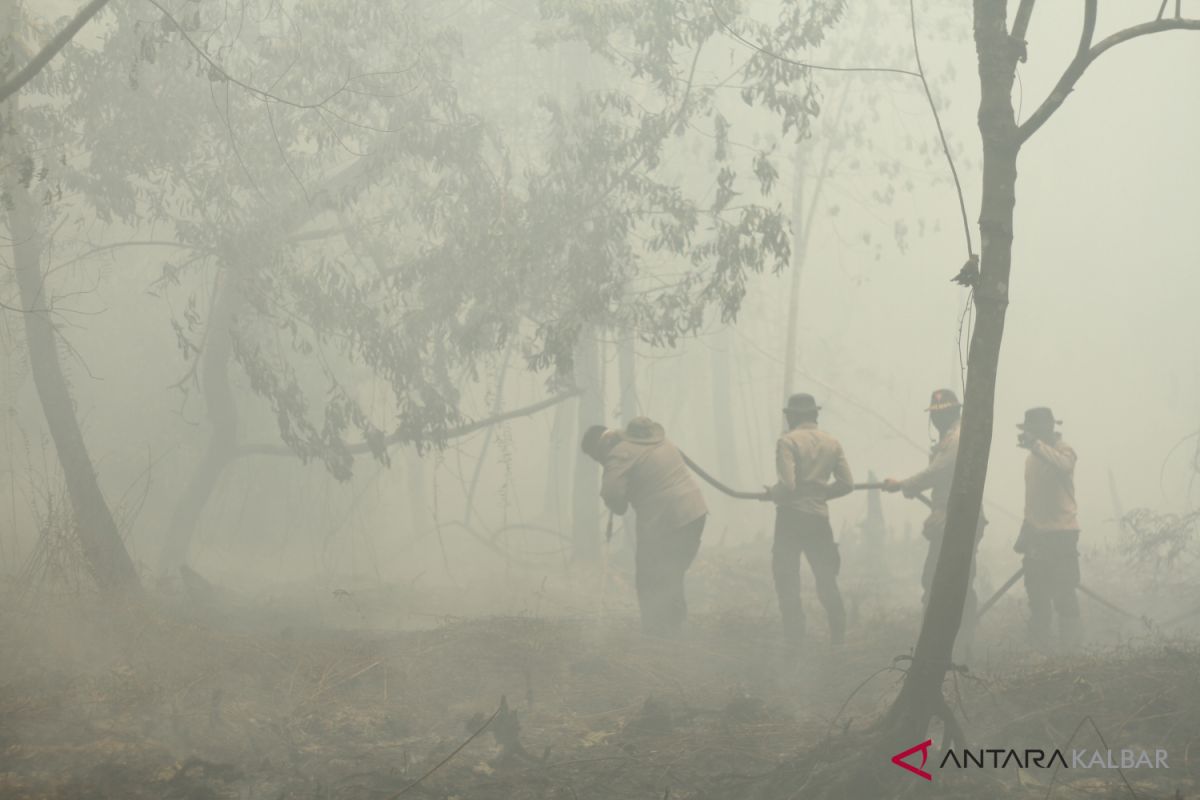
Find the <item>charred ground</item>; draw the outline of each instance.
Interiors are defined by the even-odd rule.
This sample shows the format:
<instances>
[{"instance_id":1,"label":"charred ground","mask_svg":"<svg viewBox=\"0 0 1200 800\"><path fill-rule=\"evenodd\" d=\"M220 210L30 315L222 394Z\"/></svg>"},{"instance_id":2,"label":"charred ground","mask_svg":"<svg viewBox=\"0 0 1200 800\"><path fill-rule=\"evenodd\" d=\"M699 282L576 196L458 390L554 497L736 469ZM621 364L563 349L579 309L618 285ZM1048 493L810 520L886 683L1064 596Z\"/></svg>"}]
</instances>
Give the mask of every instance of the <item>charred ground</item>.
<instances>
[{"instance_id":1,"label":"charred ground","mask_svg":"<svg viewBox=\"0 0 1200 800\"><path fill-rule=\"evenodd\" d=\"M543 584L544 610L522 616L428 619L423 629L335 628L317 611L316 587L298 587L270 602L231 595L216 587L198 604L195 586L156 594L157 608L131 635L73 596L39 597L37 614L13 594L3 606L0 707L0 795L16 798L395 798L788 798L826 795L847 770L880 771L897 793L931 791L947 797L1191 796L1200 774L1191 745L1200 735L1200 647L1180 629L1127 621L1090 606L1093 643L1079 656L1045 658L1022 646L1022 604L1007 597L985 622L970 671L954 673L949 688L975 747L1167 748L1171 769L1116 771L993 770L938 773L928 785L888 764L864 763L860 737L893 698L918 619L916 608L884 603L864 581L851 589L852 629L843 650L828 647L819 620L800 663L789 663L780 645L774 611L760 604L743 551L709 552L695 576L703 589L687 635L677 642L645 638L621 604L603 615L562 613L571 600ZM413 604L450 607L446 597L425 596L409 587L375 587L320 601L402 618ZM1130 602L1155 613L1177 588L1148 589ZM620 598L620 572L612 573L614 597ZM713 610L721 597L730 611Z\"/></svg>"}]
</instances>

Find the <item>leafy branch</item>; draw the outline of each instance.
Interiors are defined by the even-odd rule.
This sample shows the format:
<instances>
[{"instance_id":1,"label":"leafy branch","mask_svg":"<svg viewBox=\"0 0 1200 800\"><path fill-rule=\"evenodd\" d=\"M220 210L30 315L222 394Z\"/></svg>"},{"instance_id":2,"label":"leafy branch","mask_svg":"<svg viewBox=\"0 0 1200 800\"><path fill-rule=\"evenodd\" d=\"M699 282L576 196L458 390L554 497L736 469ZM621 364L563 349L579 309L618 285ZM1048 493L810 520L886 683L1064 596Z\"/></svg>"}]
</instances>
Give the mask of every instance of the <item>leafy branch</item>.
<instances>
[{"instance_id":1,"label":"leafy branch","mask_svg":"<svg viewBox=\"0 0 1200 800\"><path fill-rule=\"evenodd\" d=\"M18 91L41 71L68 42L107 4L110 0L92 0L76 14L76 16L18 71L0 85L0 103Z\"/></svg>"}]
</instances>

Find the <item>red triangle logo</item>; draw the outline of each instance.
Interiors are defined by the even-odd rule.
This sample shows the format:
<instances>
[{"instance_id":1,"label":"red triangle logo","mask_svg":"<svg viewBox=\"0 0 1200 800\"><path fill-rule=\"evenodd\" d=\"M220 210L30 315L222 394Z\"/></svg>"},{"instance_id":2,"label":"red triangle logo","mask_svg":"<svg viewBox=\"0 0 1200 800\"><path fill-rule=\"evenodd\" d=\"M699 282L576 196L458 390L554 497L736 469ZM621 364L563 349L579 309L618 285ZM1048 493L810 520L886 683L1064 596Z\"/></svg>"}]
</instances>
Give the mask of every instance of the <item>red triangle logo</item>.
<instances>
[{"instance_id":1,"label":"red triangle logo","mask_svg":"<svg viewBox=\"0 0 1200 800\"><path fill-rule=\"evenodd\" d=\"M927 762L928 756L928 750L932 744L932 740L929 739L924 742L901 752L895 755L891 758L892 763L905 769L915 774L928 781L932 781L932 777L930 773L926 772L923 768ZM919 751L921 754L921 759L920 768L914 766L903 760Z\"/></svg>"}]
</instances>

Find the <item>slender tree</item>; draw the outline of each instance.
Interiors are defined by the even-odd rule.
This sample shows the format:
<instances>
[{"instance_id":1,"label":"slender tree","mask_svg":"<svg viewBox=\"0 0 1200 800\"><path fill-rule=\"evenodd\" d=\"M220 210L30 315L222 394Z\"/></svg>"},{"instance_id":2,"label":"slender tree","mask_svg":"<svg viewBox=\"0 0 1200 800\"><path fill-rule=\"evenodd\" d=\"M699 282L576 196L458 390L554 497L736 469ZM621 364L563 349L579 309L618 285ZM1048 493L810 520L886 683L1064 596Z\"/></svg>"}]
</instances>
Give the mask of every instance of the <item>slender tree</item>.
<instances>
[{"instance_id":1,"label":"slender tree","mask_svg":"<svg viewBox=\"0 0 1200 800\"><path fill-rule=\"evenodd\" d=\"M576 444L572 488L572 529L573 554L576 559L590 561L599 558L601 543L600 533L601 505L599 500L600 478L599 465L592 459L579 453ZM583 431L590 426L604 420L605 373L600 342L585 333L576 346L575 369L575 384L581 392L577 408L577 431Z\"/></svg>"},{"instance_id":2,"label":"slender tree","mask_svg":"<svg viewBox=\"0 0 1200 800\"><path fill-rule=\"evenodd\" d=\"M961 623L991 445L995 388L1010 281L1018 156L1022 147L1062 105L1090 65L1115 46L1132 39L1174 30L1200 30L1200 20L1178 17L1164 18L1160 7L1159 18L1120 30L1096 42L1098 0L1085 0L1077 51L1048 96L1023 123L1015 118L1012 96L1017 64L1028 59L1027 35L1036 0L1020 0L1009 26L1008 3L1001 0L974 0L974 31L981 95L978 119L983 149L983 182L979 221L981 249L978 276L964 276L972 284L976 317L972 332L959 456L951 489L945 539L935 571L928 604L914 653L902 689L884 723L886 748L920 742L934 716L943 720L950 740L964 735L943 696L943 681L951 665L952 648Z\"/></svg>"},{"instance_id":3,"label":"slender tree","mask_svg":"<svg viewBox=\"0 0 1200 800\"><path fill-rule=\"evenodd\" d=\"M46 171L37 170L26 129L27 121L18 108L18 94L10 91L0 105L0 151L4 164L0 180L13 268L21 302L20 310L33 380L63 473L74 517L74 525L89 569L99 588L110 600L123 604L137 599L140 594L139 576L124 546L119 529L99 485L94 465L86 445L60 353L64 345L55 324L55 298L46 282L44 214L55 198L55 188ZM0 14L0 63L12 64L20 47L16 35L22 19L15 3Z\"/></svg>"}]
</instances>

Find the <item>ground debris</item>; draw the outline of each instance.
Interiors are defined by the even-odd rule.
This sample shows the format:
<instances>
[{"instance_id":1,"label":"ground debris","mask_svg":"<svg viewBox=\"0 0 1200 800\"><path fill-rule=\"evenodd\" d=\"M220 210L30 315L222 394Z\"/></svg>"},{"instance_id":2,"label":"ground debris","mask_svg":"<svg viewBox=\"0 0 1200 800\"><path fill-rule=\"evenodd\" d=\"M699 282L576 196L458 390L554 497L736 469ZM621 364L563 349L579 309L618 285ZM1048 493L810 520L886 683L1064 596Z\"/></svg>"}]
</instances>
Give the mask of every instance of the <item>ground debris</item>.
<instances>
[{"instance_id":1,"label":"ground debris","mask_svg":"<svg viewBox=\"0 0 1200 800\"><path fill-rule=\"evenodd\" d=\"M292 798L296 800L385 800L404 790L404 797L514 800L652 798L691 800L835 798L847 775L877 774L899 786L888 759L863 756L867 733L897 688L889 673L856 688L906 646L916 619L866 607L870 628L855 630L841 651L809 651L799 663L787 660L772 619L728 613L693 616L687 636L673 642L644 637L633 619L505 618L453 620L430 630L388 633L291 628L289 636L248 633L162 619L149 627L133 650L106 649L81 631L54 644L32 637L29 621L0 618L0 797L33 800ZM1129 773L1129 781L1144 797L1194 796L1200 764L1191 742L1200 742L1200 650L1192 640L1151 638L1051 660L1012 647L948 681L948 695L966 714L968 735L981 746L1065 746L1083 715L1090 715L1112 746L1167 747L1176 761L1169 776ZM972 798L1090 792L1103 797L1125 791L1113 775L1050 775L1038 770L939 775L938 796ZM1100 747L1092 728L1083 728L1073 744ZM992 621L990 636L1012 635Z\"/></svg>"}]
</instances>

